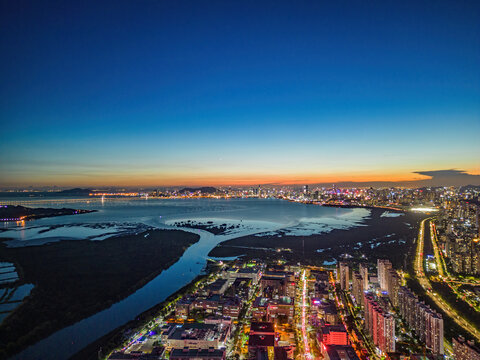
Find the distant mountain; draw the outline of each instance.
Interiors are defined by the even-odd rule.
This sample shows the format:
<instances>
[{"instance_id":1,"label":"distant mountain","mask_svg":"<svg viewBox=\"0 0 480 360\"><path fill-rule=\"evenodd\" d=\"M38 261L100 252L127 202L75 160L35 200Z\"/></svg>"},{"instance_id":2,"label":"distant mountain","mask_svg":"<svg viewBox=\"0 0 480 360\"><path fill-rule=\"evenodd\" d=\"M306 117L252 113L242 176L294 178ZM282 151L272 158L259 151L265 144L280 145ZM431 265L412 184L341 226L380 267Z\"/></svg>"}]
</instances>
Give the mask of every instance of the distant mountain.
<instances>
[{"instance_id":1,"label":"distant mountain","mask_svg":"<svg viewBox=\"0 0 480 360\"><path fill-rule=\"evenodd\" d=\"M76 188L72 188L74 189L69 189L58 192L59 195L89 195L93 191L89 189Z\"/></svg>"},{"instance_id":2,"label":"distant mountain","mask_svg":"<svg viewBox=\"0 0 480 360\"><path fill-rule=\"evenodd\" d=\"M213 187L201 187L199 188L184 188L180 190L179 189L179 193L189 193L200 192L204 194L212 194L218 191L217 190L217 189Z\"/></svg>"}]
</instances>

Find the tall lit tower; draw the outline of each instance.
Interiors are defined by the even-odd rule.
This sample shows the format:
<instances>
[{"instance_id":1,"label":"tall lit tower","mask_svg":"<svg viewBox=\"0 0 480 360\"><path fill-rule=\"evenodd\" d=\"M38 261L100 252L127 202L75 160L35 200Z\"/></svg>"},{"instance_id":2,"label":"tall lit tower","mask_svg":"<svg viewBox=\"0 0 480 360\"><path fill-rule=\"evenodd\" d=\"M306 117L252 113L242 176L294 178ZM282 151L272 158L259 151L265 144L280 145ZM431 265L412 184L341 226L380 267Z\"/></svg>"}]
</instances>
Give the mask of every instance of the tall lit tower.
<instances>
[{"instance_id":1,"label":"tall lit tower","mask_svg":"<svg viewBox=\"0 0 480 360\"><path fill-rule=\"evenodd\" d=\"M349 290L349 282L350 284L349 277L349 266L348 262L343 262L343 261L338 264L339 283L340 282L341 290Z\"/></svg>"},{"instance_id":2,"label":"tall lit tower","mask_svg":"<svg viewBox=\"0 0 480 360\"><path fill-rule=\"evenodd\" d=\"M365 264L360 264L359 267L359 271L363 281L363 289L366 290L368 289L369 285L368 270L368 266Z\"/></svg>"}]
</instances>

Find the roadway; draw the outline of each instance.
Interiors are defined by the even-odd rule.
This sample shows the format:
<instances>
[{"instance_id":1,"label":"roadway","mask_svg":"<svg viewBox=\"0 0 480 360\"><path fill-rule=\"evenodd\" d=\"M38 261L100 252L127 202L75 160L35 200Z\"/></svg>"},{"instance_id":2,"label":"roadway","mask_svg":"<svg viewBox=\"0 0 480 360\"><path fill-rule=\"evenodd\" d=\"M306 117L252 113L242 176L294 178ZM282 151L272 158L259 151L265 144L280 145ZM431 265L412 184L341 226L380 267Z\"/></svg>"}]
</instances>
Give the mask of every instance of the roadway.
<instances>
[{"instance_id":1,"label":"roadway","mask_svg":"<svg viewBox=\"0 0 480 360\"><path fill-rule=\"evenodd\" d=\"M303 270L301 278L302 284L302 294L301 317L301 325L302 337L304 348L304 352L305 359L309 360L313 360L313 357L311 353L308 335L306 325L307 321L306 319L307 297L307 287L306 270Z\"/></svg>"},{"instance_id":2,"label":"roadway","mask_svg":"<svg viewBox=\"0 0 480 360\"><path fill-rule=\"evenodd\" d=\"M349 297L344 291L337 288L337 285L333 277L332 272L330 272L330 282L332 286L335 297L336 305L339 315L351 341L355 351L360 359L379 359L376 353L375 347L370 340L365 335L360 324L356 318L353 308L353 303L348 299ZM348 310L354 319L353 329L349 327L346 320L347 313L346 310ZM362 350L366 350L370 357L366 357Z\"/></svg>"},{"instance_id":3,"label":"roadway","mask_svg":"<svg viewBox=\"0 0 480 360\"><path fill-rule=\"evenodd\" d=\"M446 270L446 266L444 262L443 257L441 257L441 253L437 245L436 230L433 222L431 221L429 222L430 230L430 236L432 245L434 252L434 258L436 262L438 274L439 274L440 278L444 279L446 276L447 280L450 276Z\"/></svg>"},{"instance_id":4,"label":"roadway","mask_svg":"<svg viewBox=\"0 0 480 360\"><path fill-rule=\"evenodd\" d=\"M434 251L434 257L437 265L438 271L440 277L450 288L457 296L459 298L461 298L476 311L480 311L480 307L468 299L466 295L461 293L459 289L460 285L465 284L474 286L478 286L478 283L470 283L457 281L457 279L451 274L448 271L442 251L438 248L438 241L435 224L430 220L430 236Z\"/></svg>"},{"instance_id":5,"label":"roadway","mask_svg":"<svg viewBox=\"0 0 480 360\"><path fill-rule=\"evenodd\" d=\"M416 276L421 286L425 289L426 293L435 303L441 309L460 326L474 337L478 341L480 341L480 333L475 328L475 326L468 321L443 299L437 294L432 292L430 282L426 276L423 269L424 249L425 225L425 221L430 221L434 218L432 217L421 220L417 243L417 247L414 262L414 268Z\"/></svg>"}]
</instances>

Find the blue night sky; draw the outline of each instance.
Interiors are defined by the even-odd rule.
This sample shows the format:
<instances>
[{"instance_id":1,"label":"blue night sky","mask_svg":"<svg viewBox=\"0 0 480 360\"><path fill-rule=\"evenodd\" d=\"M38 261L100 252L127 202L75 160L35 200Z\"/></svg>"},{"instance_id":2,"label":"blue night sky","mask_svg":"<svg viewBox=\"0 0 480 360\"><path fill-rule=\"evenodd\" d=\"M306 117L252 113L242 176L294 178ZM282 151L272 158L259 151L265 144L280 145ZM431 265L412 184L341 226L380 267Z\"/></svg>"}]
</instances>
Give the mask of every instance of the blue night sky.
<instances>
[{"instance_id":1,"label":"blue night sky","mask_svg":"<svg viewBox=\"0 0 480 360\"><path fill-rule=\"evenodd\" d=\"M56 185L60 186L241 184L425 179L416 172L446 169L460 169L480 175L480 1L472 1L172 1L1 1L0 13L1 75L0 98L0 186Z\"/></svg>"}]
</instances>

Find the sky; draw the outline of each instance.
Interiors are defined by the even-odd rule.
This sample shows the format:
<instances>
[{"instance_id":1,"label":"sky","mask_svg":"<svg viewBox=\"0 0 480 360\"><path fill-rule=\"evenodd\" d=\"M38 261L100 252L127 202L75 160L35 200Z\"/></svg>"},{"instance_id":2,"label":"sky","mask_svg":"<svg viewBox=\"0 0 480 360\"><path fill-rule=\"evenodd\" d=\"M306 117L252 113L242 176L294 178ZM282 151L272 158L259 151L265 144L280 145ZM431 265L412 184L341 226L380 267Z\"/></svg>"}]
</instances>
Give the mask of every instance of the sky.
<instances>
[{"instance_id":1,"label":"sky","mask_svg":"<svg viewBox=\"0 0 480 360\"><path fill-rule=\"evenodd\" d=\"M354 182L409 182L431 178L428 172L448 170L480 176L480 1L278 1L21 1L0 1L0 188L55 185L60 187L210 185L227 185Z\"/></svg>"}]
</instances>

